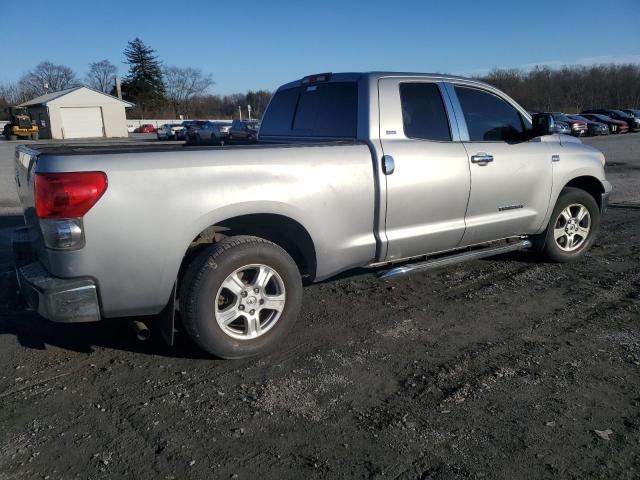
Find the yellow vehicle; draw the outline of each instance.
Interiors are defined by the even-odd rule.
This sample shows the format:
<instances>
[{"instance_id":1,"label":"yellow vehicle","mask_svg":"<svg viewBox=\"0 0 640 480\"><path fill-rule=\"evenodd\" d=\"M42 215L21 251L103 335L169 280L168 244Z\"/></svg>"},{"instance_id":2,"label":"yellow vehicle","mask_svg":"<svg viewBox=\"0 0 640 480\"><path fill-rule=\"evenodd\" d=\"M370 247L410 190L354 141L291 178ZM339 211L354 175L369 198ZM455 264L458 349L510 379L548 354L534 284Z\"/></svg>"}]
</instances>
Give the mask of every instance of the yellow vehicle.
<instances>
[{"instance_id":1,"label":"yellow vehicle","mask_svg":"<svg viewBox=\"0 0 640 480\"><path fill-rule=\"evenodd\" d=\"M26 108L22 107L9 107L7 111L9 115L9 123L4 128L3 134L7 140L16 140L20 138L24 138L36 140L39 138L39 129L36 123L30 117Z\"/></svg>"}]
</instances>

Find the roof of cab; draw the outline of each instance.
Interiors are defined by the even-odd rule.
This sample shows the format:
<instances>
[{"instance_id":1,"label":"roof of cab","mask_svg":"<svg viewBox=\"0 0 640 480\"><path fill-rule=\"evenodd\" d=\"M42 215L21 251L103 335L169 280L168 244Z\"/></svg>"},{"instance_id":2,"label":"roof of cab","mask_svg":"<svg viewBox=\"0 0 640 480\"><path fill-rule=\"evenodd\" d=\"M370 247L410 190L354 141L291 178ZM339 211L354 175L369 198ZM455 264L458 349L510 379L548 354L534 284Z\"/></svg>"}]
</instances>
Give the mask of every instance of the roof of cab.
<instances>
[{"instance_id":1,"label":"roof of cab","mask_svg":"<svg viewBox=\"0 0 640 480\"><path fill-rule=\"evenodd\" d=\"M422 77L444 81L462 81L479 85L487 85L485 82L465 77L446 74L418 72L405 72L383 71L371 71L369 72L342 72L330 73L331 76L328 82L354 82L358 81L363 77L367 77L371 80L377 80L386 77ZM319 74L313 74L280 86L277 91L284 90L300 86L305 78Z\"/></svg>"}]
</instances>

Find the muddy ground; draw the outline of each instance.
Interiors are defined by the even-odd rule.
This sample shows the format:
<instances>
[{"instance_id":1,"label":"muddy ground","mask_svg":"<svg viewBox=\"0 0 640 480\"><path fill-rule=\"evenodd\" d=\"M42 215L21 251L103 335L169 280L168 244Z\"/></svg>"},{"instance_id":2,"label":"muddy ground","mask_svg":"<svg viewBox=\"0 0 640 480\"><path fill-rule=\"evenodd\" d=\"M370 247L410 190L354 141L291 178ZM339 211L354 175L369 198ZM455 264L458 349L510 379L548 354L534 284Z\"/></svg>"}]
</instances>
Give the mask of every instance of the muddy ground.
<instances>
[{"instance_id":1,"label":"muddy ground","mask_svg":"<svg viewBox=\"0 0 640 480\"><path fill-rule=\"evenodd\" d=\"M608 174L618 188L614 206L605 217L599 240L583 262L567 265L544 263L527 254L514 254L385 282L367 272L305 288L303 313L294 330L278 352L264 358L241 361L219 361L206 358L181 334L174 349L164 346L157 334L147 343L136 342L126 321L73 326L50 324L25 309L12 275L7 233L21 218L7 214L0 223L0 479L235 478L245 479L318 478L460 479L583 478L632 479L640 477L640 203L637 192L640 176L640 135L589 140L609 156Z\"/></svg>"}]
</instances>

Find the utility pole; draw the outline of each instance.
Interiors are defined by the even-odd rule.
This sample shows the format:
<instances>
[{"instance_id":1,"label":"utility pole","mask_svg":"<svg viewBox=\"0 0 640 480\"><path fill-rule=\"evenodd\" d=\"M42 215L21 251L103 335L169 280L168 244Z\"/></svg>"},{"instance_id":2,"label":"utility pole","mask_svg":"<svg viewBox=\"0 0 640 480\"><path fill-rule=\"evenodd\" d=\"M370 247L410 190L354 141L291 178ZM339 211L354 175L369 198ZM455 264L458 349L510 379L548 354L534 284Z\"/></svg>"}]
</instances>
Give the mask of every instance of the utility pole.
<instances>
[{"instance_id":1,"label":"utility pole","mask_svg":"<svg viewBox=\"0 0 640 480\"><path fill-rule=\"evenodd\" d=\"M116 76L115 83L117 95L118 99L122 100L121 79L120 81L120 78Z\"/></svg>"},{"instance_id":2,"label":"utility pole","mask_svg":"<svg viewBox=\"0 0 640 480\"><path fill-rule=\"evenodd\" d=\"M251 109L252 111L251 105L247 105L248 112L248 116L249 120L252 120L251 115Z\"/></svg>"},{"instance_id":3,"label":"utility pole","mask_svg":"<svg viewBox=\"0 0 640 480\"><path fill-rule=\"evenodd\" d=\"M239 120L242 120L242 110L240 105L238 105L239 115Z\"/></svg>"}]
</instances>

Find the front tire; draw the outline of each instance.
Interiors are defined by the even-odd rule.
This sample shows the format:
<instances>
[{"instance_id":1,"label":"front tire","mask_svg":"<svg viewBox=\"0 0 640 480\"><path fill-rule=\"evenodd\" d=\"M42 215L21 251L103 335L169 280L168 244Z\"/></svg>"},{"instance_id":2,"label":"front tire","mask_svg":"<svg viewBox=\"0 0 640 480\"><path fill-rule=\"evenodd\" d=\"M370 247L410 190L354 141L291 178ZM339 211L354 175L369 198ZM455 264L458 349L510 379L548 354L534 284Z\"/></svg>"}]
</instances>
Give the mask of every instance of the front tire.
<instances>
[{"instance_id":1,"label":"front tire","mask_svg":"<svg viewBox=\"0 0 640 480\"><path fill-rule=\"evenodd\" d=\"M575 261L583 257L588 249L593 245L600 227L600 211L598 205L592 195L585 191L577 188L567 187L561 193L552 214L546 230L541 236L544 241L542 252L551 260L557 262L568 262Z\"/></svg>"},{"instance_id":2,"label":"front tire","mask_svg":"<svg viewBox=\"0 0 640 480\"><path fill-rule=\"evenodd\" d=\"M187 268L180 292L180 309L185 329L194 342L207 352L220 358L233 359L265 354L270 351L285 337L295 322L299 312L302 296L302 281L296 263L281 247L264 239L251 236L237 236L227 238L204 249Z\"/></svg>"}]
</instances>

